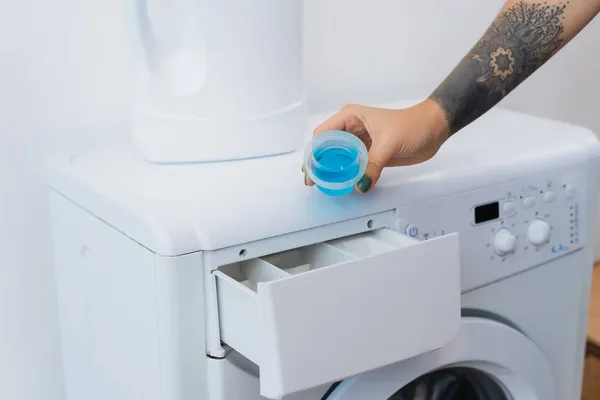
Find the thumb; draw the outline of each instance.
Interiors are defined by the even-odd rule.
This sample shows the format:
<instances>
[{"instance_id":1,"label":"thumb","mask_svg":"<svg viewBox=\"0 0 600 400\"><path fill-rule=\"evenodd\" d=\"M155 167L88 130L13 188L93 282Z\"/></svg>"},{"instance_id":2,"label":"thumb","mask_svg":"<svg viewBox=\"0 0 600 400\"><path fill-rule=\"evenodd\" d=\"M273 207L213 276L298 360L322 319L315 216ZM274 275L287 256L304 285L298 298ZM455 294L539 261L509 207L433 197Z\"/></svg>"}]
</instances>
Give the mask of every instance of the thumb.
<instances>
[{"instance_id":1,"label":"thumb","mask_svg":"<svg viewBox=\"0 0 600 400\"><path fill-rule=\"evenodd\" d=\"M383 169L388 165L393 156L393 146L388 145L385 143L374 141L372 144L368 154L368 161L365 173L356 185L357 190L362 193L366 193L373 189L379 179Z\"/></svg>"}]
</instances>

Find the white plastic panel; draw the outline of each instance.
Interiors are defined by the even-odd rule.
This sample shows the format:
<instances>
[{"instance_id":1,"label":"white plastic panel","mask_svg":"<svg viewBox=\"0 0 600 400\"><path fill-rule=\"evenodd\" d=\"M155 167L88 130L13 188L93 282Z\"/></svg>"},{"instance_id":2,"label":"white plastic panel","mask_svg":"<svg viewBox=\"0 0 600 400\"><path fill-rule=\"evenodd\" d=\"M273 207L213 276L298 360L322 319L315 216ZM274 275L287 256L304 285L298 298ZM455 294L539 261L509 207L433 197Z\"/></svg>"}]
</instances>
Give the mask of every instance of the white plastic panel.
<instances>
[{"instance_id":1,"label":"white plastic panel","mask_svg":"<svg viewBox=\"0 0 600 400\"><path fill-rule=\"evenodd\" d=\"M394 394L415 379L436 370L456 366L460 366L475 369L485 373L500 383L512 399L543 400L569 399L573 397L557 397L555 377L543 352L528 338L516 330L495 321L470 317L462 318L458 334L447 344L439 349L406 361L360 375L344 381L331 393L327 400L387 400L391 398L402 398ZM502 343L502 346L494 346L489 343Z\"/></svg>"},{"instance_id":2,"label":"white plastic panel","mask_svg":"<svg viewBox=\"0 0 600 400\"><path fill-rule=\"evenodd\" d=\"M461 283L463 292L477 288L579 250L589 242L588 229L590 218L585 218L589 209L587 195L591 192L586 179L590 171L585 164L576 167L545 171L541 174L531 175L499 185L483 187L481 189L439 199L435 201L419 203L397 209L396 230L407 233L409 226L414 227L414 232L419 240L426 240L456 231L461 236L462 275ZM534 220L543 220L551 226L549 241L536 247L529 241L528 230ZM517 238L514 251L503 256L497 254L494 249L495 235L502 229L507 229ZM474 220L474 207L496 202L499 208L497 218L476 224ZM567 196L567 187L574 187L576 191L572 198ZM532 206L526 206L526 199L534 199ZM553 196L549 202L546 196L549 192Z\"/></svg>"},{"instance_id":3,"label":"white plastic panel","mask_svg":"<svg viewBox=\"0 0 600 400\"><path fill-rule=\"evenodd\" d=\"M296 274L313 270L327 266L354 259L354 257L339 250L326 243L321 243L292 250L265 257L262 259L291 274Z\"/></svg>"},{"instance_id":4,"label":"white plastic panel","mask_svg":"<svg viewBox=\"0 0 600 400\"><path fill-rule=\"evenodd\" d=\"M65 373L65 400L128 400L132 399L161 400L167 397L173 400L182 400L177 394L172 392L166 395L169 377L164 375L161 342L162 321L157 310L158 287L156 275L163 272L157 267L154 255L60 195L49 193L58 295L59 315L61 327L63 368ZM165 358L171 363L176 356L172 354ZM184 331L178 323L171 329Z\"/></svg>"},{"instance_id":5,"label":"white plastic panel","mask_svg":"<svg viewBox=\"0 0 600 400\"><path fill-rule=\"evenodd\" d=\"M256 344L260 335L259 326L257 284L290 275L288 273L260 259L255 259L249 261L226 265L216 272L219 279L216 280L218 295L218 308L221 315L220 326L221 340L227 343L235 349L245 349L244 355L253 362L258 363L260 348Z\"/></svg>"},{"instance_id":6,"label":"white plastic panel","mask_svg":"<svg viewBox=\"0 0 600 400\"><path fill-rule=\"evenodd\" d=\"M261 395L272 399L375 369L439 348L452 340L458 329L460 321L460 276L458 235L449 235L424 242L419 242L385 228L349 237L285 252L238 264L225 266L216 271L221 340L260 366ZM256 279L255 283L245 281Z\"/></svg>"}]
</instances>

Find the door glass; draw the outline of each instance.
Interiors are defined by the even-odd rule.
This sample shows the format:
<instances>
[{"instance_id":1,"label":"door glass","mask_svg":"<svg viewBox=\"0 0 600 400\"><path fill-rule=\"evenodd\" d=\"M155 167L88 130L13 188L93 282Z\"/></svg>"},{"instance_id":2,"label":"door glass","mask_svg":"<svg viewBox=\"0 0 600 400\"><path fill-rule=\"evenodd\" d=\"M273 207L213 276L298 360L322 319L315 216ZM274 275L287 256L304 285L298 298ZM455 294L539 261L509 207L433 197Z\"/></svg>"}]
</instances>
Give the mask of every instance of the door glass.
<instances>
[{"instance_id":1,"label":"door glass","mask_svg":"<svg viewBox=\"0 0 600 400\"><path fill-rule=\"evenodd\" d=\"M459 367L461 368L449 368L432 372L413 381L391 396L388 400L509 400L511 399L499 383L493 378L487 374L476 369Z\"/></svg>"}]
</instances>

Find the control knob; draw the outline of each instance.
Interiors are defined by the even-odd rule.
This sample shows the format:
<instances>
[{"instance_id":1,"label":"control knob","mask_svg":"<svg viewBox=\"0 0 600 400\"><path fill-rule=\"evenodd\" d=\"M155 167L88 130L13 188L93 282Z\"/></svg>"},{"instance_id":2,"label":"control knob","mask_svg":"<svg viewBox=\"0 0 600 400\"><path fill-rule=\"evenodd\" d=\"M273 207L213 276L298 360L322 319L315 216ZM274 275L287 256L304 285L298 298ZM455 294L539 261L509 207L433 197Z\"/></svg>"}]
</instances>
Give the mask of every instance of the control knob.
<instances>
[{"instance_id":1,"label":"control knob","mask_svg":"<svg viewBox=\"0 0 600 400\"><path fill-rule=\"evenodd\" d=\"M549 224L545 221L541 220L533 220L529 226L527 233L529 242L533 245L538 246L542 245L548 242L550 235L550 228Z\"/></svg>"},{"instance_id":2,"label":"control knob","mask_svg":"<svg viewBox=\"0 0 600 400\"><path fill-rule=\"evenodd\" d=\"M503 256L513 252L516 246L517 239L508 229L504 228L498 231L495 236L493 244L494 250L499 256Z\"/></svg>"}]
</instances>

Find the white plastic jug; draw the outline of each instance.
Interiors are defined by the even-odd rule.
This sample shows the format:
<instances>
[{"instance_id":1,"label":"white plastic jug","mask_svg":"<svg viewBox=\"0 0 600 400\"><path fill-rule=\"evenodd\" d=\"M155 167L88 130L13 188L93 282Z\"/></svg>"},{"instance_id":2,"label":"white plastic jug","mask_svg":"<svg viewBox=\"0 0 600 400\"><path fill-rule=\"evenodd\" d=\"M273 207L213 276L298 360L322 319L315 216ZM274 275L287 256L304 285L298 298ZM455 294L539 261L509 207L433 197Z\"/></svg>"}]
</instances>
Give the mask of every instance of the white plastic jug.
<instances>
[{"instance_id":1,"label":"white plastic jug","mask_svg":"<svg viewBox=\"0 0 600 400\"><path fill-rule=\"evenodd\" d=\"M136 100L133 115L132 137L135 145L148 160L155 162L192 162L221 161L266 156L294 151L300 147L307 128L304 86L302 76L302 0L136 0L137 24L142 49Z\"/></svg>"}]
</instances>

